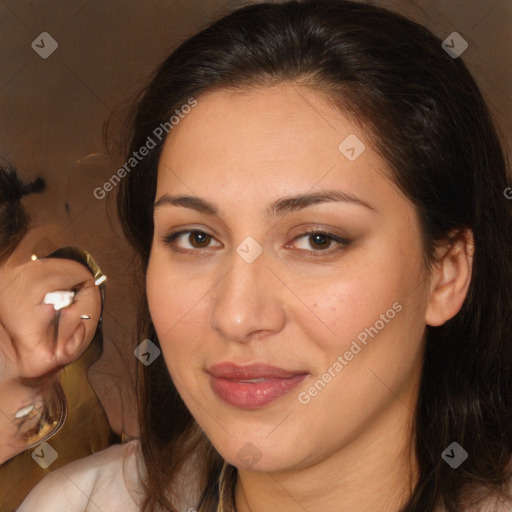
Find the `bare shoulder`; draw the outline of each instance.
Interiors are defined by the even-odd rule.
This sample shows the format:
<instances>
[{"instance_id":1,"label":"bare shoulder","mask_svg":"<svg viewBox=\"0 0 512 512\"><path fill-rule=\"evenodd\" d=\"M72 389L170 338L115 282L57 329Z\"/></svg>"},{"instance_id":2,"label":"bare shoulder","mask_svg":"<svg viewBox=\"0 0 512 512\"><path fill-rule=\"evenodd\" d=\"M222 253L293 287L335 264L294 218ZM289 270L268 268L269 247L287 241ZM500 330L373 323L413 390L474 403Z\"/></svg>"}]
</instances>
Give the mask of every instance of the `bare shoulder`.
<instances>
[{"instance_id":1,"label":"bare shoulder","mask_svg":"<svg viewBox=\"0 0 512 512\"><path fill-rule=\"evenodd\" d=\"M48 474L30 493L19 507L17 512L91 512L99 510L106 512L112 512L120 510L127 512L138 511L140 495L139 491L137 465L138 441L130 441L129 443L113 445L106 449L87 457L66 465Z\"/></svg>"}]
</instances>

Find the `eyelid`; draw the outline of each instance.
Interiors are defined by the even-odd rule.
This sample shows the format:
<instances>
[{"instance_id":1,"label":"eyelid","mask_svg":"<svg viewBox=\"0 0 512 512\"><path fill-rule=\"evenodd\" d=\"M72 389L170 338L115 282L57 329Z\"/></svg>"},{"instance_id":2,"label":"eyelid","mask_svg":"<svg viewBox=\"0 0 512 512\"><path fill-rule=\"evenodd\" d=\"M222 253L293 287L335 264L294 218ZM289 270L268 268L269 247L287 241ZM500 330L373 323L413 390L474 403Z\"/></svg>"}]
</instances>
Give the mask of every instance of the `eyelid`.
<instances>
[{"instance_id":1,"label":"eyelid","mask_svg":"<svg viewBox=\"0 0 512 512\"><path fill-rule=\"evenodd\" d=\"M319 234L323 235L334 242L334 247L330 247L326 249L321 249L317 250L299 249L297 250L303 253L308 253L316 256L327 255L345 248L352 243L352 240L330 232L324 229L318 228L312 228L301 233L293 238L291 242L287 243L285 247L289 247L294 242L299 239L313 236ZM185 234L200 233L205 234L222 246L223 244L217 240L215 236L203 229L192 228L174 231L161 238L163 242L177 252L211 252L211 247L197 248L183 248L178 246L174 241Z\"/></svg>"},{"instance_id":2,"label":"eyelid","mask_svg":"<svg viewBox=\"0 0 512 512\"><path fill-rule=\"evenodd\" d=\"M208 251L212 248L208 247L202 248L183 248L178 246L175 242L176 239L186 234L197 233L202 233L210 237L214 240L216 240L222 247L222 243L215 239L217 238L205 229L191 228L186 229L179 229L164 236L162 239L163 242L174 250L178 252L191 252Z\"/></svg>"},{"instance_id":3,"label":"eyelid","mask_svg":"<svg viewBox=\"0 0 512 512\"><path fill-rule=\"evenodd\" d=\"M330 247L326 249L315 250L299 249L298 250L302 252L306 252L316 256L327 255L329 254L345 248L351 244L352 240L335 234L323 229L311 229L296 236L292 241L292 242L286 245L288 247L294 242L299 239L306 238L319 234L323 235L330 239L332 243L335 242L334 247Z\"/></svg>"}]
</instances>

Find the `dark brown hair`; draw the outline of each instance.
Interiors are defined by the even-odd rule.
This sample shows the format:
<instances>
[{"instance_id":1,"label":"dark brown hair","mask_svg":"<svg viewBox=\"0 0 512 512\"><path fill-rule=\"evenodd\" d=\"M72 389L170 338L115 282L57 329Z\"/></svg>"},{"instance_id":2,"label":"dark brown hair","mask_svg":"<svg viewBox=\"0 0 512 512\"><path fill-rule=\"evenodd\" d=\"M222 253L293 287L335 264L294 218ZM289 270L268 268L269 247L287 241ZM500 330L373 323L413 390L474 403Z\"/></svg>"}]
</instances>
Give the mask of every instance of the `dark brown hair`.
<instances>
[{"instance_id":1,"label":"dark brown hair","mask_svg":"<svg viewBox=\"0 0 512 512\"><path fill-rule=\"evenodd\" d=\"M488 109L477 86L461 59L450 57L441 46L441 41L425 28L405 18L375 6L348 1L308 0L246 6L221 18L181 44L159 67L136 107L129 153L140 149L154 130L192 97L199 100L203 92L218 89L266 86L285 81L300 83L326 93L338 107L364 126L371 144L390 166L393 180L416 207L422 231L426 262L431 263L436 242L465 227L474 233L475 247L472 281L460 313L440 327L426 327L426 350L415 420L414 442L419 469L419 480L402 512L433 512L436 506L443 506L450 512L463 511L465 493L476 486L498 493L510 477L512 442L512 206L503 193L510 184L505 156ZM148 367L141 365L140 400L141 444L146 470L144 511L176 511L176 501L168 491L192 453L199 451L204 462L201 468L202 509L207 510L217 500L215 484L223 461L200 430L174 387L162 357ZM153 235L153 206L162 140L119 184L118 209L126 236L140 257L142 275L146 271ZM455 471L441 457L441 452L455 440L469 453L469 458ZM149 338L159 344L144 297L140 312L140 339Z\"/></svg>"},{"instance_id":2,"label":"dark brown hair","mask_svg":"<svg viewBox=\"0 0 512 512\"><path fill-rule=\"evenodd\" d=\"M30 219L22 203L22 197L31 193L44 191L45 183L43 179L39 177L31 183L24 183L19 176L15 167L11 164L6 164L0 167L0 264L4 263L7 259L14 251L25 235L28 229Z\"/></svg>"}]
</instances>

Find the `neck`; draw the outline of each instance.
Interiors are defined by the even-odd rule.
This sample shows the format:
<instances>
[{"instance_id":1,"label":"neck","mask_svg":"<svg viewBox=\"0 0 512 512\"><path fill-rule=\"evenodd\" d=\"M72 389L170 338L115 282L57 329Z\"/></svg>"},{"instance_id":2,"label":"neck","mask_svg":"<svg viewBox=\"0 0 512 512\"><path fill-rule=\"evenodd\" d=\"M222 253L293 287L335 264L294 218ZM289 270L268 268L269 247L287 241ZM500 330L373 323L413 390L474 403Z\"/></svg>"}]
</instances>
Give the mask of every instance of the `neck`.
<instances>
[{"instance_id":1,"label":"neck","mask_svg":"<svg viewBox=\"0 0 512 512\"><path fill-rule=\"evenodd\" d=\"M262 473L239 470L235 488L235 502L237 512L262 512L270 510L289 512L304 510L315 512L334 510L341 512L397 512L408 501L417 479L417 465L412 442L412 419L417 396L415 390L409 397L394 400L391 406L363 432L330 456L310 466L283 472L274 473L268 472Z\"/></svg>"}]
</instances>

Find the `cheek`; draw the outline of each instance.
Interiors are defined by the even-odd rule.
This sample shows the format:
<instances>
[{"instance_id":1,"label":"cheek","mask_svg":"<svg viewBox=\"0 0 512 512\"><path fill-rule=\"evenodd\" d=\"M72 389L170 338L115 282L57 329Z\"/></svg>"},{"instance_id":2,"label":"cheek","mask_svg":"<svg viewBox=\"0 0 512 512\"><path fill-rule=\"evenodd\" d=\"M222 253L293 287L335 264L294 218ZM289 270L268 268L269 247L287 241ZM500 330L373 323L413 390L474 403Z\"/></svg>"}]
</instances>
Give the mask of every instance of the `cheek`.
<instances>
[{"instance_id":1,"label":"cheek","mask_svg":"<svg viewBox=\"0 0 512 512\"><path fill-rule=\"evenodd\" d=\"M403 296L404 282L392 277L393 270L388 267L385 273L382 261L376 266L367 266L358 270L352 269L319 281L315 283L309 283L305 286L307 303L310 307L310 312L303 310L302 323L315 339L314 333L325 333L327 337L326 343L333 348L342 339L350 339L365 327L371 325L397 301L398 297ZM315 316L311 323L311 311Z\"/></svg>"},{"instance_id":2,"label":"cheek","mask_svg":"<svg viewBox=\"0 0 512 512\"><path fill-rule=\"evenodd\" d=\"M201 353L198 347L201 343L202 337L200 330L200 323L194 320L199 315L205 314L208 287L203 276L194 279L189 276L185 277L176 273L167 265L165 256L162 252L154 251L149 261L146 279L146 288L149 311L168 367L171 374L182 371L185 365Z\"/></svg>"},{"instance_id":3,"label":"cheek","mask_svg":"<svg viewBox=\"0 0 512 512\"><path fill-rule=\"evenodd\" d=\"M410 337L421 338L424 320L425 296L426 285L423 278L421 253L415 249L413 255L411 251L406 251L397 243L382 244L379 253L365 251L349 261L357 261L357 264L348 264L335 275L315 281L302 282L298 288L309 308L296 308L296 319L309 340L314 341L319 352L323 352L322 364L329 366L338 356L351 349L358 350L353 344L354 340L366 352L383 355L383 351L401 351L405 343L408 350L413 348L409 346ZM375 339L382 339L383 343L370 350L365 349ZM369 353L363 357L357 356L361 362L372 354Z\"/></svg>"}]
</instances>

